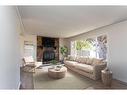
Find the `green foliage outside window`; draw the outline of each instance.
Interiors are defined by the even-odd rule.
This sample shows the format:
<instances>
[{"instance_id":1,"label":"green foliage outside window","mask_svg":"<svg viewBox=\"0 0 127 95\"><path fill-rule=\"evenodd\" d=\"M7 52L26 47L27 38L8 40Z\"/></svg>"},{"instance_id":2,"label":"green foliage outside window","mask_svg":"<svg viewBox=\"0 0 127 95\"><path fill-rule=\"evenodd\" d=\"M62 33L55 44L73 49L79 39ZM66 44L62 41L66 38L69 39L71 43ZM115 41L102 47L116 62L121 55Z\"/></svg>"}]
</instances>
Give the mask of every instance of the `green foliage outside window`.
<instances>
[{"instance_id":1,"label":"green foliage outside window","mask_svg":"<svg viewBox=\"0 0 127 95\"><path fill-rule=\"evenodd\" d=\"M93 44L89 41L85 40L79 40L77 41L76 42L76 49L79 50L94 50L95 48Z\"/></svg>"}]
</instances>

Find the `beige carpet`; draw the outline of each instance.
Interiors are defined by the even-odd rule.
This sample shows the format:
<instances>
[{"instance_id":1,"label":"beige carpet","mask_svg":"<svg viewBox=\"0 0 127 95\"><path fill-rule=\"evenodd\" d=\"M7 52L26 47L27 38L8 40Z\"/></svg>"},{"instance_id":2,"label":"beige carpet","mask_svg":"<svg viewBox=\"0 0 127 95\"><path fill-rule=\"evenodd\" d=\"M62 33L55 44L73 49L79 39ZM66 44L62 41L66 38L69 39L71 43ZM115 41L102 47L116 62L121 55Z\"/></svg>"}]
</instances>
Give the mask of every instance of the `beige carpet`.
<instances>
[{"instance_id":1,"label":"beige carpet","mask_svg":"<svg viewBox=\"0 0 127 95\"><path fill-rule=\"evenodd\" d=\"M48 76L48 70L49 66L45 66L47 67L43 67L42 69L36 69L36 73L33 75L34 89L85 89L91 86L94 82L94 81L90 79L85 77L78 74L76 74L73 72L69 70L68 71L66 74L65 78L59 79L53 79Z\"/></svg>"}]
</instances>

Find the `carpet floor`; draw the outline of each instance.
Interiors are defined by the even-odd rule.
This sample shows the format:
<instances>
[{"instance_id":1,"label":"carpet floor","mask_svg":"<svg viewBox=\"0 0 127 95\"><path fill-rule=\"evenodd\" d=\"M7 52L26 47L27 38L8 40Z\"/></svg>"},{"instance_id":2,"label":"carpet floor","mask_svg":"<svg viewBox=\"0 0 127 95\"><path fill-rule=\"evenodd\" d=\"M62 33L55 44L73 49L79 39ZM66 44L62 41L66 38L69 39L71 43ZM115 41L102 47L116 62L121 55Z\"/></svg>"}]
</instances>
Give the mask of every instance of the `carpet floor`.
<instances>
[{"instance_id":1,"label":"carpet floor","mask_svg":"<svg viewBox=\"0 0 127 95\"><path fill-rule=\"evenodd\" d=\"M61 79L54 79L48 76L48 70L49 66L48 66L38 69L37 68L33 76L34 89L85 89L89 87L93 84L94 84L94 81L90 79L75 73L69 70L67 72L65 77Z\"/></svg>"}]
</instances>

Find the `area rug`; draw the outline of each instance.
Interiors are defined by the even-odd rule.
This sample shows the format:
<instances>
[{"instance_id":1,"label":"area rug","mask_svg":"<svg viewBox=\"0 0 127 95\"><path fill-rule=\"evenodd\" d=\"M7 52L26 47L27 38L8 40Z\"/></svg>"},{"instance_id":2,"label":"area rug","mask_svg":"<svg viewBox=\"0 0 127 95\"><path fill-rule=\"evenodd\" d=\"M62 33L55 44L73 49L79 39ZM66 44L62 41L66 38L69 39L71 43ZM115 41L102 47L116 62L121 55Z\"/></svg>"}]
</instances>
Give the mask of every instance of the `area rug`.
<instances>
[{"instance_id":1,"label":"area rug","mask_svg":"<svg viewBox=\"0 0 127 95\"><path fill-rule=\"evenodd\" d=\"M34 89L51 89L49 90L54 89L85 89L91 86L94 82L94 81L90 79L85 77L78 74L76 74L73 72L69 70L67 72L65 77L61 79L54 79L48 76L48 70L49 66L45 66L47 67L44 67L40 69L36 69L36 70L33 76Z\"/></svg>"}]
</instances>

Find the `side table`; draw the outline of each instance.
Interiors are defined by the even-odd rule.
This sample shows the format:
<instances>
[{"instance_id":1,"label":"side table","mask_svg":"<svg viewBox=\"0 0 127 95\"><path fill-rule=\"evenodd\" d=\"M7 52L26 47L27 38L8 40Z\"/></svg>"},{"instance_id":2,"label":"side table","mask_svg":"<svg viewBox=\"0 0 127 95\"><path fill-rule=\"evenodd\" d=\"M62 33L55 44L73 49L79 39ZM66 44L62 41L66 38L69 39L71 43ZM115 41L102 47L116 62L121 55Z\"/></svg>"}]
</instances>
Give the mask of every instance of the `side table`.
<instances>
[{"instance_id":1,"label":"side table","mask_svg":"<svg viewBox=\"0 0 127 95\"><path fill-rule=\"evenodd\" d=\"M105 86L111 86L112 80L112 72L109 70L102 70L101 73L102 81Z\"/></svg>"}]
</instances>

